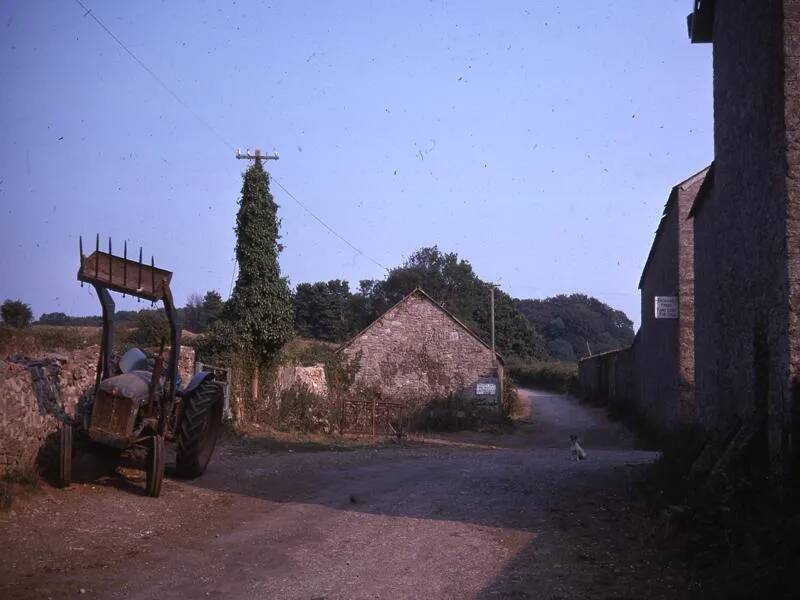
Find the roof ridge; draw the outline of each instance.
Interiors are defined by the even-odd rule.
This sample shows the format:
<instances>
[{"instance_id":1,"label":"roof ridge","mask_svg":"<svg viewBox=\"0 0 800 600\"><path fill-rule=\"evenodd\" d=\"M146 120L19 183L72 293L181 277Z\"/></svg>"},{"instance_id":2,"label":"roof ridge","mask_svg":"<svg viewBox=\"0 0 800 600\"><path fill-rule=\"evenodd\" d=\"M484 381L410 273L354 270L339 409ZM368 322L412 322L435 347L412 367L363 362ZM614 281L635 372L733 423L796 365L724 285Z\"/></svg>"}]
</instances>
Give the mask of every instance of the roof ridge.
<instances>
[{"instance_id":1,"label":"roof ridge","mask_svg":"<svg viewBox=\"0 0 800 600\"><path fill-rule=\"evenodd\" d=\"M488 344L466 325L453 314L431 296L421 287L417 286L363 329L337 348L336 352L341 351L383 319L387 315L404 303L413 295L418 294L448 316L452 320L482 345L491 351L491 346ZM500 361L504 363L503 357L495 350L494 354Z\"/></svg>"}]
</instances>

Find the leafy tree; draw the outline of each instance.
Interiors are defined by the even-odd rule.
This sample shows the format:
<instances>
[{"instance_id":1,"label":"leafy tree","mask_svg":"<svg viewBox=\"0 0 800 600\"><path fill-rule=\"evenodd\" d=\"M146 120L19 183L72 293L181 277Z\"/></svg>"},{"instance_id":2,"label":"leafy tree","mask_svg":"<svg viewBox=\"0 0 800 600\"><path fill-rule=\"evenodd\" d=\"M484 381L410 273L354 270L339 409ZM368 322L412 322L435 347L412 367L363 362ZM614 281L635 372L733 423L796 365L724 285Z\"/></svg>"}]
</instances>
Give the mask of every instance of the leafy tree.
<instances>
[{"instance_id":1,"label":"leafy tree","mask_svg":"<svg viewBox=\"0 0 800 600\"><path fill-rule=\"evenodd\" d=\"M547 348L551 359L564 362L576 362L576 354L571 344L565 338L556 338L547 342Z\"/></svg>"},{"instance_id":2,"label":"leafy tree","mask_svg":"<svg viewBox=\"0 0 800 600\"><path fill-rule=\"evenodd\" d=\"M62 326L70 324L71 317L62 312L55 312L51 313L43 313L37 322L42 325L47 325Z\"/></svg>"},{"instance_id":3,"label":"leafy tree","mask_svg":"<svg viewBox=\"0 0 800 600\"><path fill-rule=\"evenodd\" d=\"M208 327L219 319L223 312L225 304L220 293L216 290L208 290L205 295L202 302L202 307L205 319L205 326Z\"/></svg>"},{"instance_id":4,"label":"leafy tree","mask_svg":"<svg viewBox=\"0 0 800 600\"><path fill-rule=\"evenodd\" d=\"M224 303L219 292L215 290L210 290L202 297L198 294L191 294L187 300L186 307L179 309L182 319L183 327L195 333L201 333L207 331L211 324L219 319L224 308Z\"/></svg>"},{"instance_id":5,"label":"leafy tree","mask_svg":"<svg viewBox=\"0 0 800 600\"><path fill-rule=\"evenodd\" d=\"M202 326L202 297L196 293L192 293L187 299L186 305L180 310L182 327L192 332L199 333L203 331Z\"/></svg>"},{"instance_id":6,"label":"leafy tree","mask_svg":"<svg viewBox=\"0 0 800 600\"><path fill-rule=\"evenodd\" d=\"M371 295L370 303L376 317L416 287L422 288L485 340L489 341L491 334L490 307L490 292L487 283L479 279L468 261L461 259L454 253L443 253L435 246L420 249L412 254L403 266L391 270L386 280L382 282L374 282L369 288ZM511 297L499 290L495 292L495 335L497 351L504 355L528 359L542 359L548 355L542 338L517 309Z\"/></svg>"},{"instance_id":7,"label":"leafy tree","mask_svg":"<svg viewBox=\"0 0 800 600\"><path fill-rule=\"evenodd\" d=\"M525 318L547 339L549 355L556 360L575 360L588 354L587 341L592 353L604 352L628 346L633 342L634 334L632 321L623 312L615 309L595 298L582 294L560 295L541 300L517 300L516 305ZM571 348L571 353L566 349L567 344Z\"/></svg>"},{"instance_id":8,"label":"leafy tree","mask_svg":"<svg viewBox=\"0 0 800 600\"><path fill-rule=\"evenodd\" d=\"M271 359L293 334L292 300L287 281L281 277L278 256L282 246L278 243L280 222L277 216L277 207L269 190L269 177L258 158L244 173L236 227L236 256L239 266L239 272L233 292L225 307L223 315L233 326L242 349L252 360L254 364L251 386L253 400L258 398L258 368Z\"/></svg>"},{"instance_id":9,"label":"leafy tree","mask_svg":"<svg viewBox=\"0 0 800 600\"><path fill-rule=\"evenodd\" d=\"M348 307L351 296L348 282L341 280L332 280L327 282L303 283L297 286L294 296L295 328L300 336L329 341L343 341L351 330L351 321L348 317Z\"/></svg>"},{"instance_id":10,"label":"leafy tree","mask_svg":"<svg viewBox=\"0 0 800 600\"><path fill-rule=\"evenodd\" d=\"M30 306L24 303L20 300L14 300L6 299L0 307L0 314L4 323L15 328L24 328L28 326L33 318L33 314Z\"/></svg>"},{"instance_id":11,"label":"leafy tree","mask_svg":"<svg viewBox=\"0 0 800 600\"><path fill-rule=\"evenodd\" d=\"M333 282L314 284L301 284L297 289L295 304L297 310L296 323L301 334L315 337L329 334L335 318L343 318L348 335L360 330L417 287L421 288L485 340L489 340L491 335L490 308L490 293L488 285L477 277L470 264L453 253L444 253L435 246L419 249L401 266L391 270L385 280L361 280L359 291L352 294L338 287L336 292L329 290ZM496 348L501 354L527 359L531 358L540 359L548 357L544 341L518 310L511 297L501 291L495 291ZM336 298L336 303L345 295L345 307L342 312L326 316L326 326L316 314L327 312L319 307L324 305L326 293ZM329 304L328 309L333 313L335 308ZM316 298L316 305L309 298Z\"/></svg>"},{"instance_id":12,"label":"leafy tree","mask_svg":"<svg viewBox=\"0 0 800 600\"><path fill-rule=\"evenodd\" d=\"M143 347L158 347L162 342L169 343L170 330L169 325L163 310L152 310L146 309L138 312L135 327L132 331L128 339L130 343Z\"/></svg>"}]
</instances>

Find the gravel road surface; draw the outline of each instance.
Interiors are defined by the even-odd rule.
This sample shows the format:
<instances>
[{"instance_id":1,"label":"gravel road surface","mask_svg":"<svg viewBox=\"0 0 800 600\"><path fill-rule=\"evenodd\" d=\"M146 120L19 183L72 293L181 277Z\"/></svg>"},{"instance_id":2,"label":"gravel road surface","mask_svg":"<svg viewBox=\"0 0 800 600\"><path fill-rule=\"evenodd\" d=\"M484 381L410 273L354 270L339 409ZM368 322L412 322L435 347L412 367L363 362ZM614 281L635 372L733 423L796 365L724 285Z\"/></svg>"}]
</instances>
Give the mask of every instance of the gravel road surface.
<instances>
[{"instance_id":1,"label":"gravel road surface","mask_svg":"<svg viewBox=\"0 0 800 600\"><path fill-rule=\"evenodd\" d=\"M512 431L500 434L468 432L430 436L398 444L350 446L302 443L277 445L256 441L225 444L215 456L205 477L192 481L166 480L161 499L143 498L136 476L113 477L60 490L48 488L16 503L10 512L0 513L0 598L303 598L521 598L562 599L685 598L685 579L679 567L666 563L652 547L648 524L631 505L633 483L655 454L637 449L635 437L601 411L569 397L521 390L527 412ZM569 461L569 434L578 434L589 456L587 461Z\"/></svg>"}]
</instances>

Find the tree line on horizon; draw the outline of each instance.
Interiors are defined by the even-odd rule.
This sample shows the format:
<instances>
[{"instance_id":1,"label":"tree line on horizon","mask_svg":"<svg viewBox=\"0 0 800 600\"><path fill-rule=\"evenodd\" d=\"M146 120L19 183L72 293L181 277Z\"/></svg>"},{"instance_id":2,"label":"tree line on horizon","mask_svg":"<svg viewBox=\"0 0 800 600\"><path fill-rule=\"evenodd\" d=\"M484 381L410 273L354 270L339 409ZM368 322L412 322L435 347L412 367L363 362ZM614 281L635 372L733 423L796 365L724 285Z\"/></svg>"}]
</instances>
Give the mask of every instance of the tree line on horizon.
<instances>
[{"instance_id":1,"label":"tree line on horizon","mask_svg":"<svg viewBox=\"0 0 800 600\"><path fill-rule=\"evenodd\" d=\"M402 265L390 270L384 280L361 280L357 291L351 291L348 282L340 279L298 284L291 294L295 333L301 337L340 344L358 333L414 289L420 287L486 341L490 339L490 316L489 285L476 276L469 262L452 253L445 253L433 246L418 250ZM582 294L559 295L543 299L515 299L498 289L495 294L496 344L500 355L523 360L552 360L573 362L588 355L629 346L634 338L633 323L626 315L595 298ZM182 328L197 334L203 334L222 317L226 304L217 290L211 290L202 295L192 293L185 306L176 310ZM140 311L118 311L115 320L146 331L161 331L157 321L163 320L163 309L144 309ZM98 326L103 323L100 316L73 317L60 312L43 313L37 322L43 325Z\"/></svg>"},{"instance_id":2,"label":"tree line on horizon","mask_svg":"<svg viewBox=\"0 0 800 600\"><path fill-rule=\"evenodd\" d=\"M359 332L414 289L420 287L485 340L489 341L491 335L489 285L477 276L468 261L459 258L456 253L445 253L433 246L418 250L402 265L390 270L384 280L361 280L358 290L351 292L347 281L338 279L297 285L293 296L296 333L304 337L334 342L343 342ZM628 346L634 339L633 323L626 315L595 298L582 294L559 295L544 299L514 299L503 291L495 290L495 312L496 346L500 355L521 360L552 360L573 362L591 353L603 352Z\"/></svg>"},{"instance_id":3,"label":"tree line on horizon","mask_svg":"<svg viewBox=\"0 0 800 600\"><path fill-rule=\"evenodd\" d=\"M240 270L231 296L226 302L215 289L202 296L194 293L176 313L182 328L201 335L199 350L213 357L244 357L253 367L253 397L257 396L257 374L294 335L329 342L343 342L367 326L413 290L420 287L485 341L491 340L490 284L479 278L468 261L451 252L443 252L435 245L417 250L403 264L389 270L385 278L361 280L357 291L350 291L348 282L340 279L300 284L292 291L286 278L281 276L278 258L281 249L277 207L269 189L269 176L258 159L244 173L236 221L236 256ZM515 299L498 288L495 292L495 338L497 351L506 358L525 361L554 360L572 362L590 352L600 352L630 345L634 337L632 323L626 314L583 294L561 295L541 300ZM163 309L117 312L114 320L119 323L130 323L139 335L130 338L137 343L156 342L167 331ZM5 326L25 327L33 317L29 306L18 300L7 300L0 311ZM60 312L44 313L37 323L44 325L102 325L101 317L72 317Z\"/></svg>"}]
</instances>

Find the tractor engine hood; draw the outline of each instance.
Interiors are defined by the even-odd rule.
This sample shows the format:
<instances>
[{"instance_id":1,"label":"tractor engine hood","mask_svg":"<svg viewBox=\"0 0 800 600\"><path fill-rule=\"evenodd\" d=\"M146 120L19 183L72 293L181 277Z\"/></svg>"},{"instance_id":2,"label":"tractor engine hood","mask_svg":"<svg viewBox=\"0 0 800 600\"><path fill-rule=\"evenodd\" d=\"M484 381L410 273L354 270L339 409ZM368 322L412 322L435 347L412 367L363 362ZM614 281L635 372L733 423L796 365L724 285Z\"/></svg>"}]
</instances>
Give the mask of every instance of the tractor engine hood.
<instances>
[{"instance_id":1,"label":"tractor engine hood","mask_svg":"<svg viewBox=\"0 0 800 600\"><path fill-rule=\"evenodd\" d=\"M120 448L126 448L135 442L137 432L134 429L139 408L147 402L151 378L151 373L146 371L132 371L103 380L99 385L93 404L89 434L92 440Z\"/></svg>"}]
</instances>

